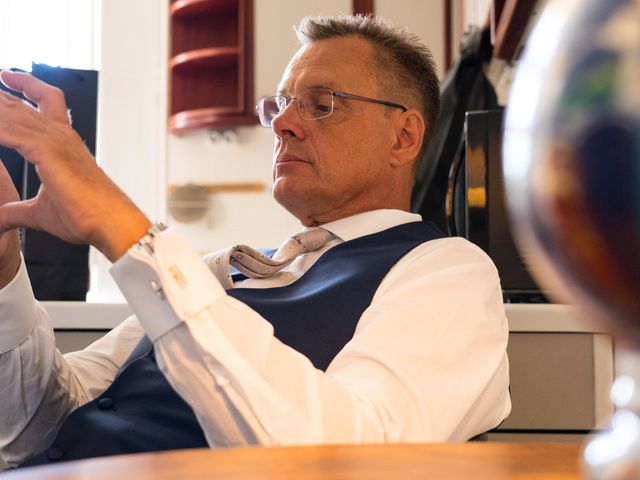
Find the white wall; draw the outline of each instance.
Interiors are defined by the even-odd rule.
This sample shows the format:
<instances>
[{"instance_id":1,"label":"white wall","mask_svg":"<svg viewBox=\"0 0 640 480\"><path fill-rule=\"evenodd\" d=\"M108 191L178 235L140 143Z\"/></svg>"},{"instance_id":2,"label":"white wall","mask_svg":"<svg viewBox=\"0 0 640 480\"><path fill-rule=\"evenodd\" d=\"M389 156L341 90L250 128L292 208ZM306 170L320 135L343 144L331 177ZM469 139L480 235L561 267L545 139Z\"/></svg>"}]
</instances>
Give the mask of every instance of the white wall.
<instances>
[{"instance_id":1,"label":"white wall","mask_svg":"<svg viewBox=\"0 0 640 480\"><path fill-rule=\"evenodd\" d=\"M102 0L102 23L101 64L99 79L97 159L101 166L151 219L163 219L165 212L166 156L166 106L167 76L166 71L167 33L167 2L156 0ZM93 248L91 254L91 285L88 301L118 301L123 299L108 272L110 263Z\"/></svg>"},{"instance_id":2,"label":"white wall","mask_svg":"<svg viewBox=\"0 0 640 480\"><path fill-rule=\"evenodd\" d=\"M100 28L98 20L101 0L1 0L0 5L0 65L4 68L19 68L30 71L32 62L77 69L96 69L99 65L99 36Z\"/></svg>"},{"instance_id":3,"label":"white wall","mask_svg":"<svg viewBox=\"0 0 640 480\"><path fill-rule=\"evenodd\" d=\"M413 33L419 36L422 40L431 50L435 60L439 77L443 76L445 40L444 35L444 6L442 0L405 1L391 0L375 0L375 13L399 25L404 25Z\"/></svg>"}]
</instances>

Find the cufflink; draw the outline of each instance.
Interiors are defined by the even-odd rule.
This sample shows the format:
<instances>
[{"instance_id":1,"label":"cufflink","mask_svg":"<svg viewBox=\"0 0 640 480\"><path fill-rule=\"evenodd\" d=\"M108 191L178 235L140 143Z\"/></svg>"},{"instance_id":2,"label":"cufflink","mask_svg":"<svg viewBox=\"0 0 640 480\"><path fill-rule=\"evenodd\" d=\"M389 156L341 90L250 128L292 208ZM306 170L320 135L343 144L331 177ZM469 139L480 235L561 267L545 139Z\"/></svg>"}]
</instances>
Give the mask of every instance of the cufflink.
<instances>
[{"instance_id":1,"label":"cufflink","mask_svg":"<svg viewBox=\"0 0 640 480\"><path fill-rule=\"evenodd\" d=\"M163 290L163 287L160 285L155 281L151 281L150 284L151 289L152 289L157 296L163 301L166 297Z\"/></svg>"},{"instance_id":2,"label":"cufflink","mask_svg":"<svg viewBox=\"0 0 640 480\"><path fill-rule=\"evenodd\" d=\"M141 238L138 242L138 246L146 250L148 254L153 256L155 251L155 237L161 232L167 229L167 226L161 222L157 222L150 227L147 231L146 235Z\"/></svg>"}]
</instances>

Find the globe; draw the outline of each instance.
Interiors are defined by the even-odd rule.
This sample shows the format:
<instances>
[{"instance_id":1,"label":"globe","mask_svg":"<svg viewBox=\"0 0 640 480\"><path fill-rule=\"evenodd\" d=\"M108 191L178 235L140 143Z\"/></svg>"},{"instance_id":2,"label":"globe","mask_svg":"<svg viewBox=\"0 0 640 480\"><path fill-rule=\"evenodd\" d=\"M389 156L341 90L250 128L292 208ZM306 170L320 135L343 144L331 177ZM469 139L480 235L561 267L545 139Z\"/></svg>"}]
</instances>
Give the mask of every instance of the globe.
<instances>
[{"instance_id":1,"label":"globe","mask_svg":"<svg viewBox=\"0 0 640 480\"><path fill-rule=\"evenodd\" d=\"M507 201L517 244L525 261L550 297L577 305L583 316L613 334L617 345L625 347L627 367L621 370L612 388L612 399L617 409L608 427L594 435L584 448L583 463L586 478L602 480L640 479L640 0L551 0L546 6L528 40L526 50L517 68L506 114L503 150L503 164Z\"/></svg>"},{"instance_id":2,"label":"globe","mask_svg":"<svg viewBox=\"0 0 640 480\"><path fill-rule=\"evenodd\" d=\"M525 51L516 71L506 114L503 150L506 194L517 244L534 275L552 298L575 304L584 316L613 333L618 341L634 347L640 346L640 0L559 0L549 2L528 39Z\"/></svg>"}]
</instances>

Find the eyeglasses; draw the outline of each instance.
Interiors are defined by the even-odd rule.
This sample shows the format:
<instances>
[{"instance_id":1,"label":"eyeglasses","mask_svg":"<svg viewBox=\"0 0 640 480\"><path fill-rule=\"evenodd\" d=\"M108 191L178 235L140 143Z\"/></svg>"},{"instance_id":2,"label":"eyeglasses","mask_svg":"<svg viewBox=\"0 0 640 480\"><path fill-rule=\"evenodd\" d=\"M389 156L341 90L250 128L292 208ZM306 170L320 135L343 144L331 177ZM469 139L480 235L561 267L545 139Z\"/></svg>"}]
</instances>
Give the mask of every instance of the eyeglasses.
<instances>
[{"instance_id":1,"label":"eyeglasses","mask_svg":"<svg viewBox=\"0 0 640 480\"><path fill-rule=\"evenodd\" d=\"M406 112L408 107L395 103L342 92L335 92L327 88L311 88L304 91L297 97L291 97L284 95L279 95L264 97L260 100L256 108L262 126L270 127L274 118L283 112L291 102L295 100L301 118L309 120L316 120L328 117L334 112L334 98L337 97L350 100L355 100L373 103L401 109Z\"/></svg>"}]
</instances>

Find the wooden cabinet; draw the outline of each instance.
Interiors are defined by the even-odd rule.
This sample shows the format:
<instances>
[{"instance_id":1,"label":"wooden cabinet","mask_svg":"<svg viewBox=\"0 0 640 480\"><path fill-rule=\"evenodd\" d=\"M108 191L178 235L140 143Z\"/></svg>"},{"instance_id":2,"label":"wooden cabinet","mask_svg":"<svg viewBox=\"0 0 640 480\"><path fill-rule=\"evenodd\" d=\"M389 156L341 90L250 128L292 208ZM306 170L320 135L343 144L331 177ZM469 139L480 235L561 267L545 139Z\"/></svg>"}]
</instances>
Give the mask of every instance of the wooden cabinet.
<instances>
[{"instance_id":1,"label":"wooden cabinet","mask_svg":"<svg viewBox=\"0 0 640 480\"><path fill-rule=\"evenodd\" d=\"M171 132L178 134L197 129L254 124L258 121L254 111L253 86L253 0L170 0L169 119L168 125Z\"/></svg>"}]
</instances>

